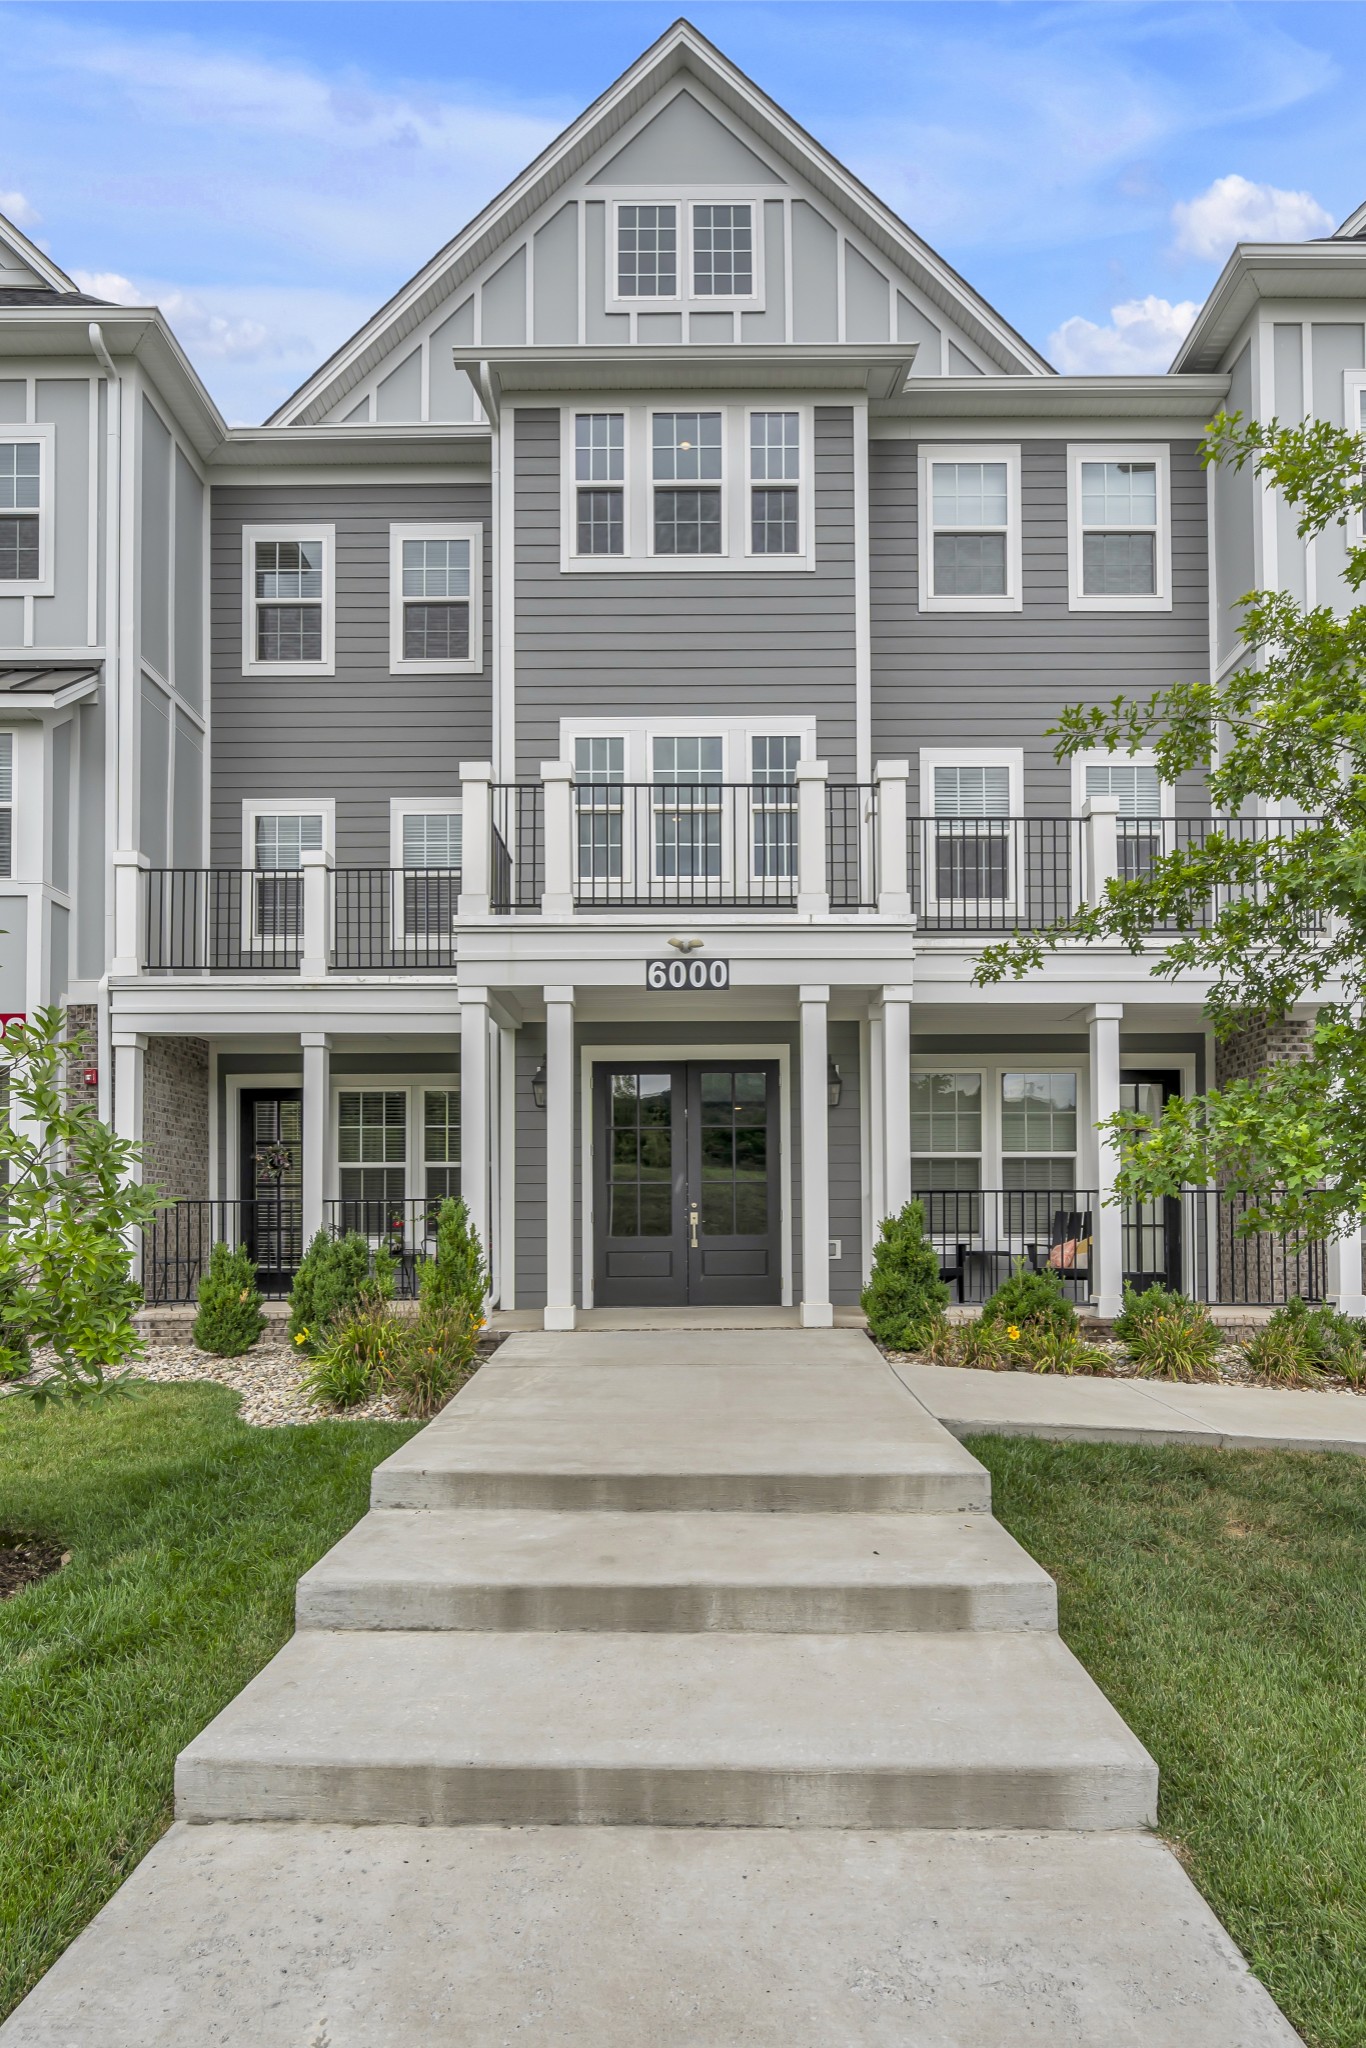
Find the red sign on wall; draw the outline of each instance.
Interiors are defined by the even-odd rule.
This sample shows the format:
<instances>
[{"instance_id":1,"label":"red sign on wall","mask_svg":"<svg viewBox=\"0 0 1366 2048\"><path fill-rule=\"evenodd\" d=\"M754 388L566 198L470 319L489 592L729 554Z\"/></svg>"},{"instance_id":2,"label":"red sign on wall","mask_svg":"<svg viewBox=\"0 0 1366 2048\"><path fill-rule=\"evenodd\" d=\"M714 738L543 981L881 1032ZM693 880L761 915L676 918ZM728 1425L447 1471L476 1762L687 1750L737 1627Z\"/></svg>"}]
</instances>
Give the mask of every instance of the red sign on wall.
<instances>
[{"instance_id":1,"label":"red sign on wall","mask_svg":"<svg viewBox=\"0 0 1366 2048\"><path fill-rule=\"evenodd\" d=\"M8 1033L10 1025L21 1025L27 1022L27 1013L0 1013L0 1039Z\"/></svg>"}]
</instances>

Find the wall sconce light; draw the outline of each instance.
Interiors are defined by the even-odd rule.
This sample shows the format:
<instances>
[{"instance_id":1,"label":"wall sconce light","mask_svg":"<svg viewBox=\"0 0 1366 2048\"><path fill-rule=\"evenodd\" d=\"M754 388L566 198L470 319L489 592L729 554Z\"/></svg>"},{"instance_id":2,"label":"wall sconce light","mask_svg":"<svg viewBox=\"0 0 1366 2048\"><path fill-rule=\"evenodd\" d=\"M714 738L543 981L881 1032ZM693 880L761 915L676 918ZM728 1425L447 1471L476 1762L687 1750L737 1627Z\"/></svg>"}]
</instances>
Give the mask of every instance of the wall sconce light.
<instances>
[{"instance_id":1,"label":"wall sconce light","mask_svg":"<svg viewBox=\"0 0 1366 2048\"><path fill-rule=\"evenodd\" d=\"M842 1093L842 1079L840 1069L832 1058L828 1061L827 1084L828 1105L831 1109L838 1108Z\"/></svg>"},{"instance_id":2,"label":"wall sconce light","mask_svg":"<svg viewBox=\"0 0 1366 2048\"><path fill-rule=\"evenodd\" d=\"M534 1103L538 1110L546 1110L546 1093L547 1073L545 1061L543 1059L533 1076L531 1086Z\"/></svg>"}]
</instances>

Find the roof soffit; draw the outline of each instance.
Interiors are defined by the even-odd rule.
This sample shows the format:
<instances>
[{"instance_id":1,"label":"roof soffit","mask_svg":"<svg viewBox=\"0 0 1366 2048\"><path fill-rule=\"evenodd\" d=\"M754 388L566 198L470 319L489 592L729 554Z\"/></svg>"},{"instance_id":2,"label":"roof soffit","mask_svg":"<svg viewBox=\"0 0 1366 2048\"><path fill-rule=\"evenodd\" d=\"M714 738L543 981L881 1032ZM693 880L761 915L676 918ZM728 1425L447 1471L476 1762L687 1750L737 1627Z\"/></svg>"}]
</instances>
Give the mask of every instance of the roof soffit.
<instances>
[{"instance_id":1,"label":"roof soffit","mask_svg":"<svg viewBox=\"0 0 1366 2048\"><path fill-rule=\"evenodd\" d=\"M1260 301L1366 299L1366 241L1334 238L1295 244L1240 244L1233 251L1173 361L1172 373L1215 371L1242 325Z\"/></svg>"}]
</instances>

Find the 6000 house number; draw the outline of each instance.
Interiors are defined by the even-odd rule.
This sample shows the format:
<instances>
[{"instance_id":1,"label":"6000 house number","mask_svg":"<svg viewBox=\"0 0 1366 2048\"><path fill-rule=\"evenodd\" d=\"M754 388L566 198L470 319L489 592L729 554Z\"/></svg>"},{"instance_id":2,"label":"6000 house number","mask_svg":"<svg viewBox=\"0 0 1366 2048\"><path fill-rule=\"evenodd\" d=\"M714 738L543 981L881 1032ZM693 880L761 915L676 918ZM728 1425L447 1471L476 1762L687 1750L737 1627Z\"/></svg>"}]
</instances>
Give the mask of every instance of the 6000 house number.
<instances>
[{"instance_id":1,"label":"6000 house number","mask_svg":"<svg viewBox=\"0 0 1366 2048\"><path fill-rule=\"evenodd\" d=\"M673 958L649 960L646 964L646 986L653 990L715 990L728 988L730 983L730 962L719 958L710 960Z\"/></svg>"}]
</instances>

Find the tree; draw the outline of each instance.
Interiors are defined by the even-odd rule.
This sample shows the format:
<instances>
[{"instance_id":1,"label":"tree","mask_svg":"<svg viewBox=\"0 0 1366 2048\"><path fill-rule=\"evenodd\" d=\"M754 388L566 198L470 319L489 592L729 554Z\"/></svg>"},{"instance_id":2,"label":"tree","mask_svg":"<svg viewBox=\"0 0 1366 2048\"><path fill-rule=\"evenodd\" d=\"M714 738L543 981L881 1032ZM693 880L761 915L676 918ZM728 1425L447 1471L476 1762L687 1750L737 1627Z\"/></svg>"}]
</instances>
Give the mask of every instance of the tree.
<instances>
[{"instance_id":1,"label":"tree","mask_svg":"<svg viewBox=\"0 0 1366 2048\"><path fill-rule=\"evenodd\" d=\"M81 1041L63 1039L64 1013L56 1006L38 1010L30 1023L11 1025L5 1033L6 1103L0 1122L0 1172L3 1176L3 1225L0 1232L0 1311L16 1342L52 1346L57 1374L25 1390L39 1405L62 1399L78 1401L125 1388L129 1367L143 1349L132 1318L143 1297L131 1269L130 1236L152 1220L157 1192L130 1179L141 1157L138 1145L115 1136L87 1102L68 1099L63 1084L68 1067L79 1055Z\"/></svg>"},{"instance_id":2,"label":"tree","mask_svg":"<svg viewBox=\"0 0 1366 2048\"><path fill-rule=\"evenodd\" d=\"M1329 1236L1355 1220L1366 1202L1366 603L1305 608L1283 592L1255 591L1240 600L1244 662L1216 683L1174 683L1141 702L1117 698L1104 707L1069 706L1052 732L1059 760L1098 746L1120 753L1151 746L1163 780L1202 770L1219 823L1203 837L1156 856L1144 872L1107 882L1102 900L1044 932L1023 934L983 952L975 972L981 984L1026 974L1064 939L1119 940L1137 953L1152 935L1177 931L1153 962L1154 975L1209 974L1206 1013L1219 1036L1282 1020L1297 1003L1319 1003L1304 1056L1167 1105L1159 1124L1130 1112L1110 1119L1108 1129L1121 1154L1117 1191L1128 1200L1174 1194L1189 1183L1236 1186L1252 1198L1242 1227ZM1345 585L1355 601L1366 581L1366 545L1356 539L1366 515L1366 439L1318 421L1288 428L1221 413L1206 431L1204 461L1251 467L1297 508L1303 538L1341 527L1346 540ZM1293 823L1238 820L1257 798Z\"/></svg>"}]
</instances>

